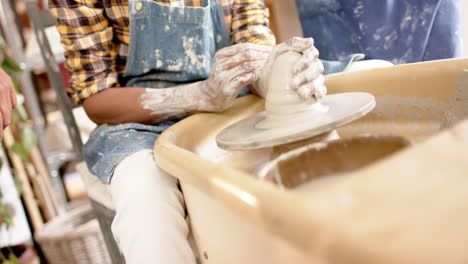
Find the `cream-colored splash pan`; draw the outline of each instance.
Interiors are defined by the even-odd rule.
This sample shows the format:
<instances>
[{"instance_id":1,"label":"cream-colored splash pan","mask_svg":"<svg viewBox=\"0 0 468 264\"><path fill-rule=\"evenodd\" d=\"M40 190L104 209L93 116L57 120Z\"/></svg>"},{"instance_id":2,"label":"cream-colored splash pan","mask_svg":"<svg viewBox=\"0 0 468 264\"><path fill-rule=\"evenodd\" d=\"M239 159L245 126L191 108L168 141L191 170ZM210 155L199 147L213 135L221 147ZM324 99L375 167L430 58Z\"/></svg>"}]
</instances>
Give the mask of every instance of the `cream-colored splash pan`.
<instances>
[{"instance_id":1,"label":"cream-colored splash pan","mask_svg":"<svg viewBox=\"0 0 468 264\"><path fill-rule=\"evenodd\" d=\"M263 101L253 96L238 99L234 106L221 114L197 114L180 122L161 135L155 145L155 160L161 168L180 179L192 224L193 231L203 263L225 264L330 263L468 263L468 121L462 121L468 113L468 59L455 59L398 66L355 73L330 76L326 83L330 93L347 92L369 92L376 96L377 106L367 117L337 130L342 139L369 134L403 136L411 142L411 146L378 162L374 162L312 192L300 192L290 189L285 190L270 182L257 179L254 173L277 155L277 149L238 152L219 149L215 142L216 134L230 124L263 110Z\"/></svg>"}]
</instances>

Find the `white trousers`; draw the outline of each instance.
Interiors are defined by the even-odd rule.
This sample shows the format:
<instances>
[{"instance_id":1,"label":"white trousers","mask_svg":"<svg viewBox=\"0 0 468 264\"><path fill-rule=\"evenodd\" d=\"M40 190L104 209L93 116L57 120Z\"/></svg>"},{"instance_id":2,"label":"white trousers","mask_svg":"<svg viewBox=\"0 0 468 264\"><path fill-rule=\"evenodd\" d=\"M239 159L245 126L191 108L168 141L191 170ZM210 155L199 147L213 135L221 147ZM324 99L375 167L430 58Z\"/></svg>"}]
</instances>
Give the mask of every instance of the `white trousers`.
<instances>
[{"instance_id":1,"label":"white trousers","mask_svg":"<svg viewBox=\"0 0 468 264\"><path fill-rule=\"evenodd\" d=\"M149 149L135 153L124 160L116 167L110 186L116 213L112 226L112 232L125 258L127 264L157 263L162 264L194 264L196 259L188 241L189 228L185 216L185 209L183 197L178 187L178 180L158 168L153 159L153 153Z\"/></svg>"}]
</instances>

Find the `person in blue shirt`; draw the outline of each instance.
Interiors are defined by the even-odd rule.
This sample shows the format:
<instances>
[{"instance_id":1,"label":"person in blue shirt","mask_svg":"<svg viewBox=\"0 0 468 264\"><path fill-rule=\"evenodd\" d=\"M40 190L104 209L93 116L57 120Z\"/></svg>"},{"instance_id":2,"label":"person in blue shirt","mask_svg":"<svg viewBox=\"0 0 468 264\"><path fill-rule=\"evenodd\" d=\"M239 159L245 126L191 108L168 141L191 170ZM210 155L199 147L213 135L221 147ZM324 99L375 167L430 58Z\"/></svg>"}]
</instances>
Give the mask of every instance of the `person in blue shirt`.
<instances>
[{"instance_id":1,"label":"person in blue shirt","mask_svg":"<svg viewBox=\"0 0 468 264\"><path fill-rule=\"evenodd\" d=\"M460 0L296 0L305 36L313 36L322 59L329 60L342 60L354 53L362 53L366 55L366 59L380 59L389 61L395 64L400 64L459 57L463 56L463 47L460 32Z\"/></svg>"}]
</instances>

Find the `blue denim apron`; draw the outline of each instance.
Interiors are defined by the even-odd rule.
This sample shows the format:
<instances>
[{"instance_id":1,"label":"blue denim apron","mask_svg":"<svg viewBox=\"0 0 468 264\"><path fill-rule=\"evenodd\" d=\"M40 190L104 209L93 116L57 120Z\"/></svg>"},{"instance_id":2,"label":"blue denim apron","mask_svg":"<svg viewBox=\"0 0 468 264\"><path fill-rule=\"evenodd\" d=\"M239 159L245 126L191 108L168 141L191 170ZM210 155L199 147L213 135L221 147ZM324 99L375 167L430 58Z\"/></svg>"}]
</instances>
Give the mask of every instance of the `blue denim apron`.
<instances>
[{"instance_id":1,"label":"blue denim apron","mask_svg":"<svg viewBox=\"0 0 468 264\"><path fill-rule=\"evenodd\" d=\"M383 59L398 64L456 57L462 56L463 52L460 25L460 0L454 0L318 0L296 0L305 36L313 37L322 57L331 60L339 60L353 53L364 53L368 59Z\"/></svg>"},{"instance_id":2,"label":"blue denim apron","mask_svg":"<svg viewBox=\"0 0 468 264\"><path fill-rule=\"evenodd\" d=\"M223 11L222 6L214 0L203 0L203 7L177 7L161 4L151 0L129 0L130 28L130 39L129 52L123 82L127 87L143 87L161 89L206 79L210 76L214 56L216 51L229 45L229 37ZM92 134L84 147L84 157L90 171L105 183L109 183L116 166L124 159L130 155L144 149L153 149L154 142L161 133L179 120L172 120L156 125L147 125L132 123L117 125L100 125ZM325 70L327 74L343 71L350 62L360 58L359 55L353 55L342 61L324 61Z\"/></svg>"},{"instance_id":3,"label":"blue denim apron","mask_svg":"<svg viewBox=\"0 0 468 264\"><path fill-rule=\"evenodd\" d=\"M222 6L214 0L204 0L202 7L176 7L158 3L152 0L141 1L129 0L130 38L129 52L123 82L128 87L166 88L200 80L207 79L211 73L212 63L215 52L229 44L229 37L223 11ZM144 149L153 149L154 143L158 136L178 120L174 120L155 125L147 125L131 123L112 126L108 125L99 126L92 134L84 147L84 157L90 171L98 177L103 183L109 183L115 168L119 162L134 153Z\"/></svg>"}]
</instances>

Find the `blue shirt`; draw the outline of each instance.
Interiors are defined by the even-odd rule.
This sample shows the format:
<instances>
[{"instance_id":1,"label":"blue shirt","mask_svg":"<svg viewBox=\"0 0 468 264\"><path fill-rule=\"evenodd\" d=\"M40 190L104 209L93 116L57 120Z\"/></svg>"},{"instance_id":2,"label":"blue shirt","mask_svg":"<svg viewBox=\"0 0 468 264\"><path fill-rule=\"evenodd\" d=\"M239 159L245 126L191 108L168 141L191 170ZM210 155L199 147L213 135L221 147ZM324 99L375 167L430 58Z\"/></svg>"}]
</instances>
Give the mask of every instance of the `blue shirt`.
<instances>
[{"instance_id":1,"label":"blue shirt","mask_svg":"<svg viewBox=\"0 0 468 264\"><path fill-rule=\"evenodd\" d=\"M366 55L366 59L381 59L390 61L396 64L460 57L463 55L463 46L460 31L460 4L458 0L296 0L305 36L314 38L322 59L331 60L340 60L353 53L362 53Z\"/></svg>"}]
</instances>

